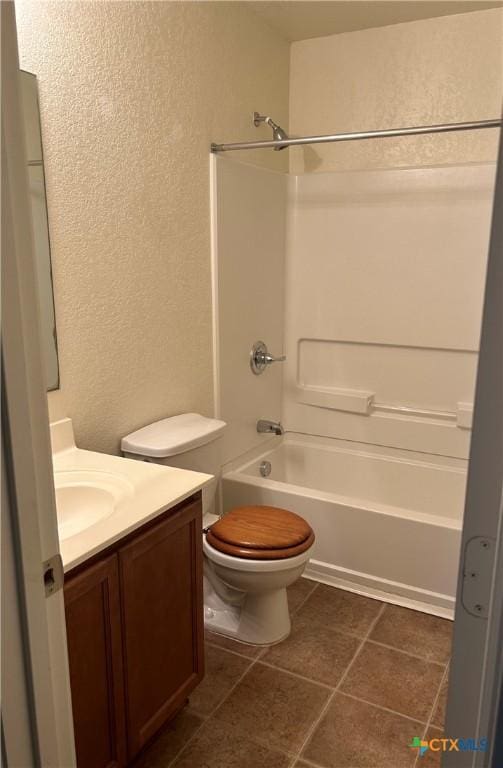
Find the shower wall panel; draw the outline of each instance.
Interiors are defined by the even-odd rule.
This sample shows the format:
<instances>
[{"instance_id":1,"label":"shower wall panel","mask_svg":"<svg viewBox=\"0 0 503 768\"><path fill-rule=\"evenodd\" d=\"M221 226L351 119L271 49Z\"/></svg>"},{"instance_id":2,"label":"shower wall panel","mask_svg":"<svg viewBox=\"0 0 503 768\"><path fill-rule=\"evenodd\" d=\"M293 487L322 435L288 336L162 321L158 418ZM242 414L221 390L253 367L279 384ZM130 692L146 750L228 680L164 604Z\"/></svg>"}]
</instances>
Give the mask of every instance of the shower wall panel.
<instances>
[{"instance_id":1,"label":"shower wall panel","mask_svg":"<svg viewBox=\"0 0 503 768\"><path fill-rule=\"evenodd\" d=\"M251 372L249 361L251 346L258 340L265 341L271 353L279 355L283 350L284 336L284 288L287 182L288 178L285 174L256 167L222 157L212 156L212 219L213 251L215 412L229 424L223 438L223 463L269 440L270 436L257 434L256 423L259 418L281 420L282 373L280 364L270 366L258 377Z\"/></svg>"},{"instance_id":2,"label":"shower wall panel","mask_svg":"<svg viewBox=\"0 0 503 768\"><path fill-rule=\"evenodd\" d=\"M283 417L287 430L465 458L468 454L494 179L494 164L326 173L290 177L286 277L286 363L284 385Z\"/></svg>"}]
</instances>

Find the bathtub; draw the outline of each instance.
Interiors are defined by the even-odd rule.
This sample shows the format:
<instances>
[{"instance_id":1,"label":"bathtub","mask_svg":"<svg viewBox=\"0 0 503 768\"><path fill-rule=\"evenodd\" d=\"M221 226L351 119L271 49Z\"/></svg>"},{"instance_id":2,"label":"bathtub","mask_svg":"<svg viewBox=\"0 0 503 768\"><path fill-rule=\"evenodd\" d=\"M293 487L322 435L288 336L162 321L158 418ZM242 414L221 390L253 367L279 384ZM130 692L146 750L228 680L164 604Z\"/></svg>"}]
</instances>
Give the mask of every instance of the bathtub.
<instances>
[{"instance_id":1,"label":"bathtub","mask_svg":"<svg viewBox=\"0 0 503 768\"><path fill-rule=\"evenodd\" d=\"M301 515L309 522L316 534L315 548L305 574L308 578L397 604L449 618L453 617L466 479L466 461L323 438L317 438L289 433L279 440L248 454L224 468L222 479L223 512L240 505L259 504L283 507ZM260 469L264 461L271 464L269 477L262 477Z\"/></svg>"}]
</instances>

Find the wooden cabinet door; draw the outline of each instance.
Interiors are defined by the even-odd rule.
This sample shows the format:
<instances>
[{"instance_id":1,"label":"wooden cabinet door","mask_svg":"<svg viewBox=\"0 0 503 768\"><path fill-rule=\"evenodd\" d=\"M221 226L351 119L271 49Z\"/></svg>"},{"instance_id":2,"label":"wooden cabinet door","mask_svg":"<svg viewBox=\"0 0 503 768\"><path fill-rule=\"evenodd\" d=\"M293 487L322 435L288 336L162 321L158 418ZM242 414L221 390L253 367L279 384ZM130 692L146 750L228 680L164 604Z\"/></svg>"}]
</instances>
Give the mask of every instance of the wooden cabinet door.
<instances>
[{"instance_id":1,"label":"wooden cabinet door","mask_svg":"<svg viewBox=\"0 0 503 768\"><path fill-rule=\"evenodd\" d=\"M73 714L78 768L120 768L125 765L126 751L123 674L120 617L120 601L117 555L112 555L68 580L64 588L67 635Z\"/></svg>"},{"instance_id":2,"label":"wooden cabinet door","mask_svg":"<svg viewBox=\"0 0 503 768\"><path fill-rule=\"evenodd\" d=\"M197 500L183 507L152 527L119 550L119 559L122 594L124 663L125 667L126 711L128 742L128 759L132 759L142 747L185 701L188 695L202 678L204 671L203 636L204 628L203 619L201 501Z\"/></svg>"}]
</instances>

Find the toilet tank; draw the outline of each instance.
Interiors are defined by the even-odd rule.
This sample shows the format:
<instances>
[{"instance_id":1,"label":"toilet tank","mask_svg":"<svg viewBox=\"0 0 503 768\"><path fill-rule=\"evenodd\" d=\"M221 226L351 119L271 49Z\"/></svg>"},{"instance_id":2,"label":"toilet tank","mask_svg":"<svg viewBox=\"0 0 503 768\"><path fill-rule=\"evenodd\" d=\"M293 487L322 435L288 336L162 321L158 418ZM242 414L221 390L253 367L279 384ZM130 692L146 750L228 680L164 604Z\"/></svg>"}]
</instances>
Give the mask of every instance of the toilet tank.
<instances>
[{"instance_id":1,"label":"toilet tank","mask_svg":"<svg viewBox=\"0 0 503 768\"><path fill-rule=\"evenodd\" d=\"M216 479L203 490L203 507L207 513L214 510L215 496L221 470L221 437L226 425L223 421L206 417L196 413L186 413L160 420L144 427L124 437L121 442L121 449L124 456L128 458L152 462L169 466L203 472L214 475Z\"/></svg>"}]
</instances>

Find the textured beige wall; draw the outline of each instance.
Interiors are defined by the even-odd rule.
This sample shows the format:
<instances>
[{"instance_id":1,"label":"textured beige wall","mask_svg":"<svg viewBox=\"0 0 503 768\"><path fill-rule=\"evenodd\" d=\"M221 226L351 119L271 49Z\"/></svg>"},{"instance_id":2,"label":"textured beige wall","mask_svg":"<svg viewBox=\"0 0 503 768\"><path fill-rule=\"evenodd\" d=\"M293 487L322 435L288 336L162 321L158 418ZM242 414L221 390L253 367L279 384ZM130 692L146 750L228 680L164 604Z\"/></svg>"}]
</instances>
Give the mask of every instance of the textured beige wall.
<instances>
[{"instance_id":1,"label":"textured beige wall","mask_svg":"<svg viewBox=\"0 0 503 768\"><path fill-rule=\"evenodd\" d=\"M51 417L72 416L79 445L109 452L118 451L119 437L139 426L171 414L189 410L212 413L212 375L208 148L211 140L224 141L269 136L267 128L256 130L250 122L253 109L270 111L280 123L287 124L289 46L250 10L229 3L141 2L32 2L16 0L21 65L39 78L62 389L49 395ZM261 152L248 159L280 169L288 162L287 153Z\"/></svg>"},{"instance_id":2,"label":"textured beige wall","mask_svg":"<svg viewBox=\"0 0 503 768\"><path fill-rule=\"evenodd\" d=\"M390 128L414 125L496 118L501 115L503 67L503 10L498 9L444 17L296 42L292 44L290 76L290 131L292 135L303 135ZM316 172L364 168L474 162L496 159L497 130L343 143L290 150L291 170L295 172Z\"/></svg>"}]
</instances>

